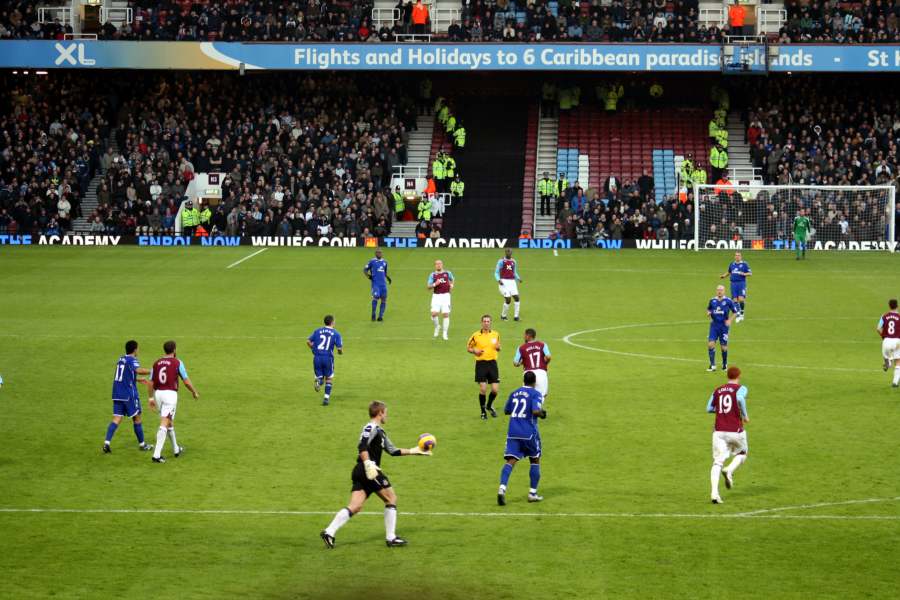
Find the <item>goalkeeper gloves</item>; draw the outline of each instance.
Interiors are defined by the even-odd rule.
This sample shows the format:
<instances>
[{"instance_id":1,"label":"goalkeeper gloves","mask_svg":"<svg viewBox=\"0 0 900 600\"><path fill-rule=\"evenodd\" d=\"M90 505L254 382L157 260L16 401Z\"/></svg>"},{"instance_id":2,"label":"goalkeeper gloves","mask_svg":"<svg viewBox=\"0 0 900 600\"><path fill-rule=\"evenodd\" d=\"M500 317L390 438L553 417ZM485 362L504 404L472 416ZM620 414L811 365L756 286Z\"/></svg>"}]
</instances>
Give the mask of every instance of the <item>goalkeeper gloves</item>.
<instances>
[{"instance_id":1,"label":"goalkeeper gloves","mask_svg":"<svg viewBox=\"0 0 900 600\"><path fill-rule=\"evenodd\" d=\"M418 447L413 447L408 450L409 455L424 455L428 456L432 455L432 451L431 450L425 451L422 450Z\"/></svg>"},{"instance_id":2,"label":"goalkeeper gloves","mask_svg":"<svg viewBox=\"0 0 900 600\"><path fill-rule=\"evenodd\" d=\"M368 480L374 480L378 475L379 468L374 461L370 460L366 460L364 463L364 467L366 476Z\"/></svg>"}]
</instances>

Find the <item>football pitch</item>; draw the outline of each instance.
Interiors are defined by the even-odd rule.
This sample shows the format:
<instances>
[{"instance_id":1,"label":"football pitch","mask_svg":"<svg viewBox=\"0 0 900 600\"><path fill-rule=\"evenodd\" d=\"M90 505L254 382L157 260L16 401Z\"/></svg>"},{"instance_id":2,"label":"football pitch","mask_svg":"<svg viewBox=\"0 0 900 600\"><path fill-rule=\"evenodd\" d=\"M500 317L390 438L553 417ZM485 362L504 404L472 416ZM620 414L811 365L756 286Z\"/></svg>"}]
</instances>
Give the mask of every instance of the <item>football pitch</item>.
<instances>
[{"instance_id":1,"label":"football pitch","mask_svg":"<svg viewBox=\"0 0 900 600\"><path fill-rule=\"evenodd\" d=\"M898 596L900 533L900 393L881 369L880 340L873 330L890 297L898 297L897 257L886 254L814 254L801 263L789 252L746 253L751 268L746 320L731 329L729 363L741 367L748 394L750 456L720 506L709 504L712 415L705 413L706 401L725 376L706 372L707 303L733 255L727 252L514 251L522 275L522 322L499 322L501 299L492 275L502 250L384 250L393 280L385 322L370 323L369 283L361 272L372 250L272 248L227 269L255 248L122 248L6 248L0 251L0 371L5 381L0 393L0 598L713 598L885 598ZM501 401L521 383L521 371L511 364L525 327L533 327L552 352L547 420L540 423L544 451L539 505L527 503L528 464L515 467L505 508L495 505L507 419L480 421L473 363L464 346L483 313L492 313L501 336ZM110 389L115 363L128 339L138 339L144 367L162 355L162 342L174 338L201 399L182 391L176 424L184 455L159 466L138 450L130 423L122 422L108 456L100 452L111 410ZM375 497L337 534L337 548L326 551L318 534L347 502L358 437L371 399L388 403L386 430L395 443L408 448L425 431L438 437L433 457L384 457L383 466L398 493L398 533L411 542L407 548L385 548L382 503ZM330 407L312 389L312 360L304 340L330 312L344 339ZM426 280L436 257L456 276L449 341L433 340ZM146 436L153 443L158 423L141 386Z\"/></svg>"}]
</instances>

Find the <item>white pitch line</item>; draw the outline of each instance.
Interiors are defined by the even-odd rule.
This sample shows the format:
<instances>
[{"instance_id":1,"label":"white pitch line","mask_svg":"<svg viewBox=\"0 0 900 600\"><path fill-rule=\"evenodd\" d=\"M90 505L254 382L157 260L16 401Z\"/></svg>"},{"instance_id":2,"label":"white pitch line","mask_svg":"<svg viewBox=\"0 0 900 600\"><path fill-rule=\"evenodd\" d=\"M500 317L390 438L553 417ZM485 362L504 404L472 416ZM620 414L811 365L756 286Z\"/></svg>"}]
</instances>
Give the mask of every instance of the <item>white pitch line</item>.
<instances>
[{"instance_id":1,"label":"white pitch line","mask_svg":"<svg viewBox=\"0 0 900 600\"><path fill-rule=\"evenodd\" d=\"M782 510L799 510L816 507L893 501L898 498L884 498L767 509L768 513L757 511L742 513L635 513L589 512L556 513L540 512L402 512L403 516L418 517L492 518L577 518L600 519L720 519L811 520L849 520L900 521L900 515L796 515L770 514ZM0 508L0 514L143 514L166 515L178 514L207 516L332 516L335 511L250 510L230 509L140 509L16 508ZM378 511L370 511L359 514L382 517Z\"/></svg>"},{"instance_id":2,"label":"white pitch line","mask_svg":"<svg viewBox=\"0 0 900 600\"><path fill-rule=\"evenodd\" d=\"M876 498L831 502L809 504L762 509L738 513L743 516L754 516L779 512L799 510L805 510L828 507L865 504L885 502L900 501L900 496L890 498Z\"/></svg>"},{"instance_id":3,"label":"white pitch line","mask_svg":"<svg viewBox=\"0 0 900 600\"><path fill-rule=\"evenodd\" d=\"M226 269L230 269L259 254L269 249L267 247L259 250L233 263L226 267Z\"/></svg>"},{"instance_id":4,"label":"white pitch line","mask_svg":"<svg viewBox=\"0 0 900 600\"><path fill-rule=\"evenodd\" d=\"M572 341L572 338L589 333L626 329L708 323L708 321L677 321L679 322L647 323L629 324L609 327L588 329L571 333L563 337L562 341L569 345L583 349L598 352L621 356L678 362L702 363L706 365L707 360L699 359L610 350L586 345ZM753 367L798 370L875 373L881 371L876 369L868 369L820 366L809 366L761 363L742 363L743 365ZM759 320L785 320L787 319L756 319Z\"/></svg>"}]
</instances>

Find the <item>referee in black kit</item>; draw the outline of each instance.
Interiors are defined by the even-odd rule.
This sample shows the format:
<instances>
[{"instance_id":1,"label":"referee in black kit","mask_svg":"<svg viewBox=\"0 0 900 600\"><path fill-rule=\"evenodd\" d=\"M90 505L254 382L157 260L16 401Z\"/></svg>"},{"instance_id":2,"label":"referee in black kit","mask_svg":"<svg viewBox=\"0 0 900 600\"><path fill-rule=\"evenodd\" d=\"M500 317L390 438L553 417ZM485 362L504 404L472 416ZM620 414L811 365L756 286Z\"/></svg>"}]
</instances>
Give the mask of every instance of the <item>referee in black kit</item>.
<instances>
[{"instance_id":1,"label":"referee in black kit","mask_svg":"<svg viewBox=\"0 0 900 600\"><path fill-rule=\"evenodd\" d=\"M380 465L382 453L386 452L392 456L421 455L431 455L431 451L424 451L416 447L405 449L397 448L388 437L382 427L387 418L387 407L383 402L373 401L368 408L370 420L363 428L357 448L358 452L357 463L351 473L352 486L351 497L348 506L339 510L328 527L319 534L328 549L334 548L336 532L355 514L361 511L364 503L373 492L385 502L385 521L386 543L388 547L406 546L407 541L397 536L395 531L397 518L396 495L388 479L381 470Z\"/></svg>"}]
</instances>

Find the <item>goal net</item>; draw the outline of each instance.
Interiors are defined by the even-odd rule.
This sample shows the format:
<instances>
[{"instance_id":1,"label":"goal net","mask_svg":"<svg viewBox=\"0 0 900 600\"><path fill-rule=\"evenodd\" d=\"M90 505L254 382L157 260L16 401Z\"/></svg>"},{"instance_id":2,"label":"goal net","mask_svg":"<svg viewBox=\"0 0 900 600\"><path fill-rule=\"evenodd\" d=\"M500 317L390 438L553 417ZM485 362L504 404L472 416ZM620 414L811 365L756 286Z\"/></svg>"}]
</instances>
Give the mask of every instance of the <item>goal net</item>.
<instances>
[{"instance_id":1,"label":"goal net","mask_svg":"<svg viewBox=\"0 0 900 600\"><path fill-rule=\"evenodd\" d=\"M697 249L792 249L794 242L793 226L795 217L802 213L810 219L811 226L806 246L813 250L895 250L895 190L893 186L789 186L751 184L722 185L694 185L695 243Z\"/></svg>"}]
</instances>

